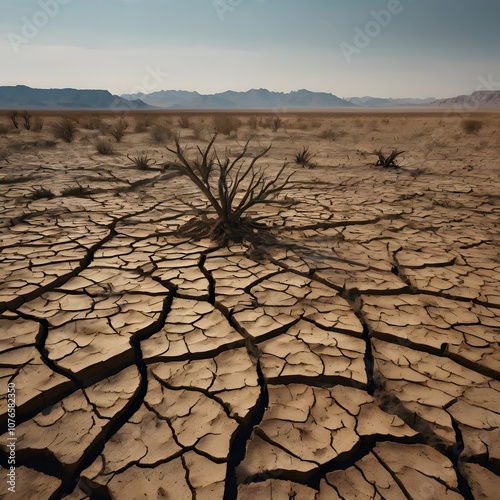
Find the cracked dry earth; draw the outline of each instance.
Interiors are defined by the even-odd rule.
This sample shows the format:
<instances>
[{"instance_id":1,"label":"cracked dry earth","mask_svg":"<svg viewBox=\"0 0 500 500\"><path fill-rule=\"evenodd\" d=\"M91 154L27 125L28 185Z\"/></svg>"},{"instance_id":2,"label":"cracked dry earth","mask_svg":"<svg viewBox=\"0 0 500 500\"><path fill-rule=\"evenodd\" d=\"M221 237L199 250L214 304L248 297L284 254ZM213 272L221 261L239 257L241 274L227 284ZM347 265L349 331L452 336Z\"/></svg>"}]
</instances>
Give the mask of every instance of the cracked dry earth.
<instances>
[{"instance_id":1,"label":"cracked dry earth","mask_svg":"<svg viewBox=\"0 0 500 500\"><path fill-rule=\"evenodd\" d=\"M0 169L1 185L0 367L2 400L6 401L7 383L15 383L17 402L17 499L270 499L281 500L498 498L500 487L500 333L499 172L497 159L487 158L463 144L450 148L444 160L438 153L418 160L422 169L375 169L357 156L350 137L338 144L323 143L314 169L295 168L295 187L285 195L294 202L259 209L277 228L278 241L264 256L242 244L221 248L210 241L179 237L175 231L193 216L190 206L204 206L198 194L184 177L164 173L161 169L142 172L129 166L123 154L103 159L80 144L59 144L52 150L28 149L12 154ZM289 132L275 137L268 168L274 172L301 140L319 145L312 132ZM83 199L58 194L76 179L93 191ZM7 467L6 405L1 404L1 466ZM33 185L49 186L57 197L33 201L29 196ZM1 480L0 496L9 498L6 481ZM126 147L140 147L140 137Z\"/></svg>"}]
</instances>

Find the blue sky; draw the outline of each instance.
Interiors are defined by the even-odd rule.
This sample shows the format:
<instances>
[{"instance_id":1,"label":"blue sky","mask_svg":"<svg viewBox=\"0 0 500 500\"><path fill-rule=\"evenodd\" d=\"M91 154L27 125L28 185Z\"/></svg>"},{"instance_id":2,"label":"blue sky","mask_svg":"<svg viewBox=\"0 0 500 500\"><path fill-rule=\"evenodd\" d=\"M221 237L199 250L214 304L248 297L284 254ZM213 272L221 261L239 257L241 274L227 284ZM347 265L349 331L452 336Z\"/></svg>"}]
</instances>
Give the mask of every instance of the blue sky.
<instances>
[{"instance_id":1,"label":"blue sky","mask_svg":"<svg viewBox=\"0 0 500 500\"><path fill-rule=\"evenodd\" d=\"M169 89L195 90L204 93L261 88L286 92L302 88L333 93L342 97L369 95L381 97L445 97L472 92L481 87L481 81L500 82L500 2L495 0L41 0L0 0L0 85L26 84L35 87L105 88L114 93L150 92Z\"/></svg>"}]
</instances>

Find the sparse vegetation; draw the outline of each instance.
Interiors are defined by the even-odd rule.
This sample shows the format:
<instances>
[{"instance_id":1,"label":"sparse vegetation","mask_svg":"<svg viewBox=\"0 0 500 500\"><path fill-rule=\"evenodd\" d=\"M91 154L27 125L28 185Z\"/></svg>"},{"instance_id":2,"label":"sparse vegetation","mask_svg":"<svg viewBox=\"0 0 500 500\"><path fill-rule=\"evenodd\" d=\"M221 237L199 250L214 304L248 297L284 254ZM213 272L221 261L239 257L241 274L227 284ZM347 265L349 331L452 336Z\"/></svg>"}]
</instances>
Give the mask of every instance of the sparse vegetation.
<instances>
[{"instance_id":1,"label":"sparse vegetation","mask_svg":"<svg viewBox=\"0 0 500 500\"><path fill-rule=\"evenodd\" d=\"M92 115L84 121L82 123L83 128L87 129L88 130L100 130L102 127L102 120L99 115Z\"/></svg>"},{"instance_id":2,"label":"sparse vegetation","mask_svg":"<svg viewBox=\"0 0 500 500\"><path fill-rule=\"evenodd\" d=\"M257 116L250 116L248 120L248 125L251 130L255 130L256 129L258 125L258 121L256 117Z\"/></svg>"},{"instance_id":3,"label":"sparse vegetation","mask_svg":"<svg viewBox=\"0 0 500 500\"><path fill-rule=\"evenodd\" d=\"M107 140L100 138L98 138L95 144L97 152L102 155L111 155L115 153L112 143Z\"/></svg>"},{"instance_id":4,"label":"sparse vegetation","mask_svg":"<svg viewBox=\"0 0 500 500\"><path fill-rule=\"evenodd\" d=\"M44 124L44 120L42 117L38 116L37 115L34 119L31 129L34 132L41 132L43 128Z\"/></svg>"},{"instance_id":5,"label":"sparse vegetation","mask_svg":"<svg viewBox=\"0 0 500 500\"><path fill-rule=\"evenodd\" d=\"M275 197L289 187L290 175L283 178L286 162L276 174L269 178L264 176L262 168L256 167L256 163L269 152L270 146L254 155L248 166L243 161L248 152L248 141L240 152L233 160L227 156L223 159L217 155L214 146L216 135L214 135L204 151L198 146L198 156L194 159L188 158L184 149L180 145L178 138L175 142L175 148L166 148L177 157L177 162L170 165L180 169L196 185L216 213L216 219L208 218L205 213L192 224L188 225L193 235L206 236L225 245L230 241L239 242L246 240L256 241L267 226L244 214L256 205L272 203Z\"/></svg>"},{"instance_id":6,"label":"sparse vegetation","mask_svg":"<svg viewBox=\"0 0 500 500\"><path fill-rule=\"evenodd\" d=\"M122 139L126 129L128 125L126 121L125 121L121 119L115 124L114 124L112 129L110 133L115 139L117 143L120 143Z\"/></svg>"},{"instance_id":7,"label":"sparse vegetation","mask_svg":"<svg viewBox=\"0 0 500 500\"><path fill-rule=\"evenodd\" d=\"M207 134L208 134L207 127L202 123L192 123L191 125L191 129L193 133L193 137L197 140L203 140L205 139Z\"/></svg>"},{"instance_id":8,"label":"sparse vegetation","mask_svg":"<svg viewBox=\"0 0 500 500\"><path fill-rule=\"evenodd\" d=\"M276 132L282 127L283 123L280 117L278 116L277 116L273 118L270 123L270 127L273 132Z\"/></svg>"},{"instance_id":9,"label":"sparse vegetation","mask_svg":"<svg viewBox=\"0 0 500 500\"><path fill-rule=\"evenodd\" d=\"M23 124L26 130L30 131L32 124L32 115L29 114L28 111L24 110L23 113L22 118L23 116Z\"/></svg>"},{"instance_id":10,"label":"sparse vegetation","mask_svg":"<svg viewBox=\"0 0 500 500\"><path fill-rule=\"evenodd\" d=\"M377 162L376 162L375 166L381 166L385 168L392 167L399 167L396 161L397 157L404 153L404 151L400 151L394 150L386 157L380 148L378 151L374 151L374 153L378 158Z\"/></svg>"},{"instance_id":11,"label":"sparse vegetation","mask_svg":"<svg viewBox=\"0 0 500 500\"><path fill-rule=\"evenodd\" d=\"M137 133L143 133L147 131L150 127L152 125L152 121L150 117L146 116L146 117L138 119L137 120L135 125L134 130Z\"/></svg>"},{"instance_id":12,"label":"sparse vegetation","mask_svg":"<svg viewBox=\"0 0 500 500\"><path fill-rule=\"evenodd\" d=\"M335 141L345 136L346 132L342 130L340 130L326 129L321 132L320 136L322 139L326 139L331 141Z\"/></svg>"},{"instance_id":13,"label":"sparse vegetation","mask_svg":"<svg viewBox=\"0 0 500 500\"><path fill-rule=\"evenodd\" d=\"M150 135L152 142L156 144L164 144L173 137L173 133L171 129L164 124L157 124L151 129Z\"/></svg>"},{"instance_id":14,"label":"sparse vegetation","mask_svg":"<svg viewBox=\"0 0 500 500\"><path fill-rule=\"evenodd\" d=\"M16 129L19 129L19 125L17 120L19 112L15 110L12 110L7 113L7 116L11 121L13 125Z\"/></svg>"},{"instance_id":15,"label":"sparse vegetation","mask_svg":"<svg viewBox=\"0 0 500 500\"><path fill-rule=\"evenodd\" d=\"M48 189L41 186L40 187L32 189L32 193L28 196L33 200L44 199L51 199L55 197L55 194L49 189Z\"/></svg>"},{"instance_id":16,"label":"sparse vegetation","mask_svg":"<svg viewBox=\"0 0 500 500\"><path fill-rule=\"evenodd\" d=\"M143 153L135 157L130 157L127 153L127 158L133 163L135 167L141 170L145 170L149 169L152 165L156 164L156 160L152 159L154 158L149 157L147 153Z\"/></svg>"},{"instance_id":17,"label":"sparse vegetation","mask_svg":"<svg viewBox=\"0 0 500 500\"><path fill-rule=\"evenodd\" d=\"M62 196L75 197L85 197L91 194L91 191L89 187L85 187L76 182L77 185L66 188L61 192Z\"/></svg>"},{"instance_id":18,"label":"sparse vegetation","mask_svg":"<svg viewBox=\"0 0 500 500\"><path fill-rule=\"evenodd\" d=\"M215 132L228 136L232 133L236 134L238 130L241 126L241 120L233 115L225 114L220 114L213 117Z\"/></svg>"},{"instance_id":19,"label":"sparse vegetation","mask_svg":"<svg viewBox=\"0 0 500 500\"><path fill-rule=\"evenodd\" d=\"M178 120L178 124L180 128L185 129L186 129L190 128L191 124L188 116L184 115L182 115Z\"/></svg>"},{"instance_id":20,"label":"sparse vegetation","mask_svg":"<svg viewBox=\"0 0 500 500\"><path fill-rule=\"evenodd\" d=\"M69 143L73 142L75 137L76 127L73 121L67 118L58 122L53 125L53 132L55 137Z\"/></svg>"},{"instance_id":21,"label":"sparse vegetation","mask_svg":"<svg viewBox=\"0 0 500 500\"><path fill-rule=\"evenodd\" d=\"M307 167L312 167L315 165L312 163L312 159L317 155L311 152L308 147L305 146L296 154L295 159L295 163L304 167L309 166Z\"/></svg>"},{"instance_id":22,"label":"sparse vegetation","mask_svg":"<svg viewBox=\"0 0 500 500\"><path fill-rule=\"evenodd\" d=\"M483 125L482 121L470 119L468 120L464 120L462 123L462 127L465 133L469 135L478 135L479 131L482 129Z\"/></svg>"}]
</instances>

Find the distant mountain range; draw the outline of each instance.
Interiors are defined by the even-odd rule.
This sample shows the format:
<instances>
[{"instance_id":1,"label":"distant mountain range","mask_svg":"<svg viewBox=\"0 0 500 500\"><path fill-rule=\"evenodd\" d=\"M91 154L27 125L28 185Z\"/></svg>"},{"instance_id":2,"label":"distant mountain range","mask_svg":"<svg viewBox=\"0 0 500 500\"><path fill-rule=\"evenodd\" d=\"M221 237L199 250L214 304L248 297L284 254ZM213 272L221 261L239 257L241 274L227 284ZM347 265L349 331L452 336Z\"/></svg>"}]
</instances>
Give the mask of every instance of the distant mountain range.
<instances>
[{"instance_id":1,"label":"distant mountain range","mask_svg":"<svg viewBox=\"0 0 500 500\"><path fill-rule=\"evenodd\" d=\"M431 104L438 106L449 108L458 107L470 110L500 107L500 91L486 90L481 91L476 91L469 95L461 95L453 98L441 99L435 101Z\"/></svg>"},{"instance_id":2,"label":"distant mountain range","mask_svg":"<svg viewBox=\"0 0 500 500\"><path fill-rule=\"evenodd\" d=\"M172 109L198 109L202 110L219 109L281 109L286 108L290 109L305 108L311 109L322 108L356 107L356 105L346 100L329 93L319 92L312 92L304 89L288 93L274 92L264 89L254 89L244 92L227 91L220 93L205 95L195 92L169 90L156 92L149 94L142 94L122 95L121 97L134 100L139 99L153 106Z\"/></svg>"},{"instance_id":3,"label":"distant mountain range","mask_svg":"<svg viewBox=\"0 0 500 500\"><path fill-rule=\"evenodd\" d=\"M364 107L384 107L407 106L426 106L435 101L435 97L425 98L399 98L395 99L391 98L378 98L367 96L363 97L357 97L347 98L346 100L357 106Z\"/></svg>"},{"instance_id":4,"label":"distant mountain range","mask_svg":"<svg viewBox=\"0 0 500 500\"><path fill-rule=\"evenodd\" d=\"M139 100L127 100L112 94L106 90L87 90L65 89L36 89L21 85L16 86L0 86L0 109L15 109L19 108L36 109L151 109L151 106Z\"/></svg>"},{"instance_id":5,"label":"distant mountain range","mask_svg":"<svg viewBox=\"0 0 500 500\"><path fill-rule=\"evenodd\" d=\"M500 107L500 91L477 91L473 94L438 100L431 98L422 99L408 98L402 99L363 97L340 98L330 93L308 91L304 89L288 93L274 92L264 89L254 89L244 92L227 91L222 93L203 95L197 92L170 90L159 91L149 94L126 94L121 96L113 95L107 90L39 89L20 85L16 86L0 86L0 109L50 109L139 110L157 109L188 110L261 110L325 109L338 108L377 108L400 107L462 107L466 109L480 109Z\"/></svg>"}]
</instances>

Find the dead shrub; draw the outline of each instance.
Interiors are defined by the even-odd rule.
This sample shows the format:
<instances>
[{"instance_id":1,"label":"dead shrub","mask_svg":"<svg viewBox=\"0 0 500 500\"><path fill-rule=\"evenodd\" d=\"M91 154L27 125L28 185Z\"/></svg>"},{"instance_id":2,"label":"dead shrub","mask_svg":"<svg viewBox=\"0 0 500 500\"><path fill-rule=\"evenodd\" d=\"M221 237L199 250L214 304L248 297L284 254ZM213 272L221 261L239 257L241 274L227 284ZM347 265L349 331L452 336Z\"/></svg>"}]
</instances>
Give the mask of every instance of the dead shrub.
<instances>
[{"instance_id":1,"label":"dead shrub","mask_svg":"<svg viewBox=\"0 0 500 500\"><path fill-rule=\"evenodd\" d=\"M44 119L40 116L36 116L34 119L31 129L34 132L41 132L43 128L44 124Z\"/></svg>"},{"instance_id":2,"label":"dead shrub","mask_svg":"<svg viewBox=\"0 0 500 500\"><path fill-rule=\"evenodd\" d=\"M331 141L335 141L345 136L346 132L342 130L340 130L326 129L321 132L320 136L322 139L326 139Z\"/></svg>"},{"instance_id":3,"label":"dead shrub","mask_svg":"<svg viewBox=\"0 0 500 500\"><path fill-rule=\"evenodd\" d=\"M479 131L483 128L483 124L481 121L477 120L470 119L468 120L464 120L462 123L462 128L466 134L471 135L478 135Z\"/></svg>"},{"instance_id":4,"label":"dead shrub","mask_svg":"<svg viewBox=\"0 0 500 500\"><path fill-rule=\"evenodd\" d=\"M265 178L263 168L256 168L256 163L269 152L270 146L254 156L247 166L243 161L248 152L248 141L241 152L231 159L227 155L224 159L218 155L214 148L215 134L204 151L198 146L198 156L194 159L189 158L177 139L174 148L166 148L175 155L178 161L170 165L182 171L202 193L216 214L216 218L207 217L209 212L199 211L200 217L183 228L194 236L201 237L208 236L213 240L226 245L229 241L240 242L247 240L253 242L261 241L262 233L267 227L245 213L258 204L268 204L276 202L275 197L290 187L289 182L292 173L283 179L286 162L276 175Z\"/></svg>"},{"instance_id":5,"label":"dead shrub","mask_svg":"<svg viewBox=\"0 0 500 500\"><path fill-rule=\"evenodd\" d=\"M186 129L190 128L191 124L188 116L186 115L181 115L183 116L179 117L178 122L179 127L183 129Z\"/></svg>"},{"instance_id":6,"label":"dead shrub","mask_svg":"<svg viewBox=\"0 0 500 500\"><path fill-rule=\"evenodd\" d=\"M75 137L76 127L73 121L67 118L58 122L53 125L53 132L55 137L69 143L73 142Z\"/></svg>"},{"instance_id":7,"label":"dead shrub","mask_svg":"<svg viewBox=\"0 0 500 500\"><path fill-rule=\"evenodd\" d=\"M125 121L124 120L120 120L115 124L114 124L112 129L110 133L115 139L117 143L120 143L124 135L127 125Z\"/></svg>"},{"instance_id":8,"label":"dead shrub","mask_svg":"<svg viewBox=\"0 0 500 500\"><path fill-rule=\"evenodd\" d=\"M238 130L241 126L241 120L235 116L227 114L220 114L213 117L214 126L216 134L219 133L228 136L232 133L236 134Z\"/></svg>"},{"instance_id":9,"label":"dead shrub","mask_svg":"<svg viewBox=\"0 0 500 500\"><path fill-rule=\"evenodd\" d=\"M12 111L7 112L7 116L10 120L15 128L15 129L19 129L19 125L17 119L19 114L18 111L14 110L10 110Z\"/></svg>"},{"instance_id":10,"label":"dead shrub","mask_svg":"<svg viewBox=\"0 0 500 500\"><path fill-rule=\"evenodd\" d=\"M23 113L22 118L23 116L23 124L26 130L30 131L32 124L32 115L30 115L28 111L24 110Z\"/></svg>"},{"instance_id":11,"label":"dead shrub","mask_svg":"<svg viewBox=\"0 0 500 500\"><path fill-rule=\"evenodd\" d=\"M107 140L105 140L101 138L97 139L97 140L95 144L97 153L101 154L102 155L111 155L115 153L112 143Z\"/></svg>"},{"instance_id":12,"label":"dead shrub","mask_svg":"<svg viewBox=\"0 0 500 500\"><path fill-rule=\"evenodd\" d=\"M156 124L152 129L150 133L150 137L153 143L158 144L164 144L169 140L173 138L173 132L169 127L164 124Z\"/></svg>"}]
</instances>

